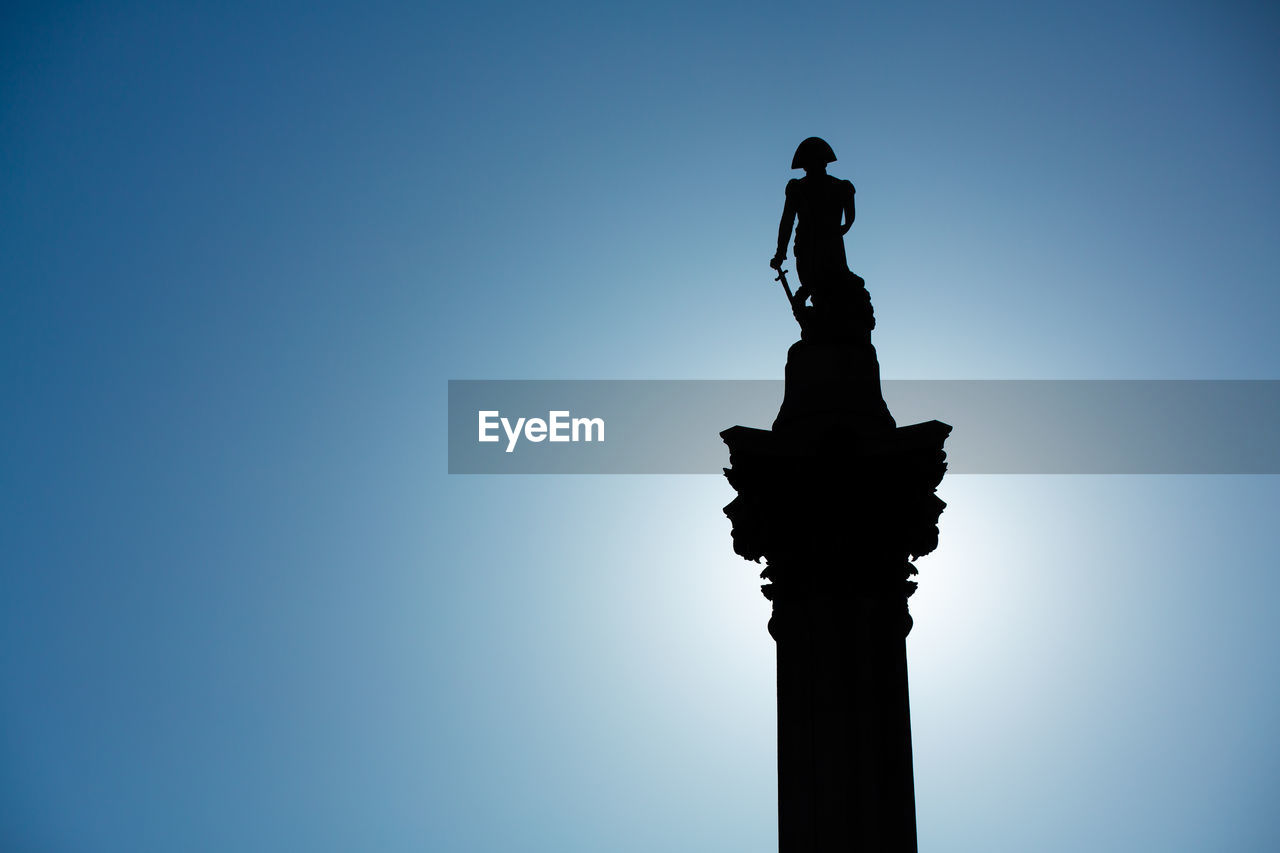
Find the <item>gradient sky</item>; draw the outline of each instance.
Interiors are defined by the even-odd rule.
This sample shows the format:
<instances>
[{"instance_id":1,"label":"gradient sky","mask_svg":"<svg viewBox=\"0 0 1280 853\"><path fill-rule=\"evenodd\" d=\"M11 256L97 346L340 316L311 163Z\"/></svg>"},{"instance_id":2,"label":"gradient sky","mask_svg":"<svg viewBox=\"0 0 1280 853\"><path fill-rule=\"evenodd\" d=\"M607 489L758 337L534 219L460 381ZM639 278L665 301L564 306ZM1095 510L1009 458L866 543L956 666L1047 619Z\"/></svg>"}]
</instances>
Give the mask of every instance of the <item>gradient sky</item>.
<instances>
[{"instance_id":1,"label":"gradient sky","mask_svg":"<svg viewBox=\"0 0 1280 853\"><path fill-rule=\"evenodd\" d=\"M718 477L451 477L446 474L446 380L538 378L779 378L795 329L767 268L794 144L814 133L830 140L859 195L847 253L875 299L882 371L891 378L1279 379L1280 17L1272 3L964 3L332 4L8 3L0 18L0 510L0 849L17 853L256 851L736 851L776 849L773 653L753 566L734 557L721 509L732 493ZM1005 477L968 475L945 480L941 550L923 560L909 649L922 851L1271 851L1280 848L1280 630L1274 536L1278 477Z\"/></svg>"}]
</instances>

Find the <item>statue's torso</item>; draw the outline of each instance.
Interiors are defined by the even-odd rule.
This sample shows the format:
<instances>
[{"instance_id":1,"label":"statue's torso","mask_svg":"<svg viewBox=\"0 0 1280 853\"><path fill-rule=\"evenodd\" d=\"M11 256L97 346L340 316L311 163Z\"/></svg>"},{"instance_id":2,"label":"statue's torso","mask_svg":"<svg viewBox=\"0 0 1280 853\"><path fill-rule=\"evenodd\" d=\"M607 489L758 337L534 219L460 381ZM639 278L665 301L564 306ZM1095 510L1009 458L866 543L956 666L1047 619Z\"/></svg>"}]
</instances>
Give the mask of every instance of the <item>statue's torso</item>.
<instances>
[{"instance_id":1,"label":"statue's torso","mask_svg":"<svg viewBox=\"0 0 1280 853\"><path fill-rule=\"evenodd\" d=\"M841 238L841 228L844 209L850 205L855 191L851 182L823 174L794 179L787 185L787 196L794 206L798 218L795 243L797 254L812 250L821 251L822 245Z\"/></svg>"}]
</instances>

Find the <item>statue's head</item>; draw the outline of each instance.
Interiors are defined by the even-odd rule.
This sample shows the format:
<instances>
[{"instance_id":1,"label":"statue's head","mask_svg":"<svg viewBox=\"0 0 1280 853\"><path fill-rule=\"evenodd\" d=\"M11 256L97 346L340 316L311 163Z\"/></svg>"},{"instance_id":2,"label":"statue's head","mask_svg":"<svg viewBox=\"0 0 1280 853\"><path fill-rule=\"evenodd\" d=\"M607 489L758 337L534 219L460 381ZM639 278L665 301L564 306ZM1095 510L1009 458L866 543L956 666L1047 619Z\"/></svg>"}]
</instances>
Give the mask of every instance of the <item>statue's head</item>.
<instances>
[{"instance_id":1,"label":"statue's head","mask_svg":"<svg viewBox=\"0 0 1280 853\"><path fill-rule=\"evenodd\" d=\"M823 139L816 137L809 137L801 142L797 148L791 164L792 169L810 169L825 170L826 164L836 161L836 156L830 145Z\"/></svg>"}]
</instances>

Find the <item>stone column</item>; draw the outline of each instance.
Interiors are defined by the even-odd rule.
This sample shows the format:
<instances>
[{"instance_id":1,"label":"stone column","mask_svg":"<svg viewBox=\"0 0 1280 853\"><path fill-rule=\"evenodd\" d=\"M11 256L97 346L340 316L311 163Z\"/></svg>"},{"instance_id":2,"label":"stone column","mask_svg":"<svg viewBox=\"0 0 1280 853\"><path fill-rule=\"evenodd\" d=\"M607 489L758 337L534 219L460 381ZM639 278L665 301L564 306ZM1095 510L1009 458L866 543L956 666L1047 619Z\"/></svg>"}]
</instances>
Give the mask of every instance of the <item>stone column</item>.
<instances>
[{"instance_id":1,"label":"stone column","mask_svg":"<svg viewBox=\"0 0 1280 853\"><path fill-rule=\"evenodd\" d=\"M867 334L866 339L797 343L788 356L786 399L771 431L737 426L720 433L730 448L731 467L724 472L739 496L724 509L732 522L735 551L749 560L766 560L764 594L774 603L769 629L777 644L779 817L780 853L832 853L836 851L916 851L915 811L905 637L911 626L906 600L915 589L913 560L937 547L937 518L945 505L933 494L946 469L942 447L951 427L936 421L897 428L880 395L878 366Z\"/></svg>"}]
</instances>

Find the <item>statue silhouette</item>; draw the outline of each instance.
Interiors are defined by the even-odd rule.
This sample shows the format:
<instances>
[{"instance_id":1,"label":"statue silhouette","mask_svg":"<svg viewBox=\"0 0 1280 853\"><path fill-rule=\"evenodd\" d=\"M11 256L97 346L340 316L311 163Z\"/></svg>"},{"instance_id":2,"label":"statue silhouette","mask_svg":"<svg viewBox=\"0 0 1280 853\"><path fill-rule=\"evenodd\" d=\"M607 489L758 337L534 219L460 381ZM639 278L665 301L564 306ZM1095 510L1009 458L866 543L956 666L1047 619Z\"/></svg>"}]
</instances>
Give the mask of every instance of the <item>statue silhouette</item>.
<instances>
[{"instance_id":1,"label":"statue silhouette","mask_svg":"<svg viewBox=\"0 0 1280 853\"><path fill-rule=\"evenodd\" d=\"M784 210L779 224L777 250L769 265L780 272L777 279L783 284L805 341L855 340L870 344L870 332L875 326L874 314L864 280L848 269L843 238L855 220L854 185L826 173L827 164L837 159L828 142L811 136L800 143L792 160L792 169L804 168L804 178L790 180L786 187ZM794 253L801 287L792 295L782 266L794 227L795 233Z\"/></svg>"},{"instance_id":2,"label":"statue silhouette","mask_svg":"<svg viewBox=\"0 0 1280 853\"><path fill-rule=\"evenodd\" d=\"M851 182L826 174L827 164L838 159L830 145L819 137L809 137L799 144L792 161L792 169L804 168L806 175L802 178L790 180L786 187L784 208L779 226L776 253L769 263L772 268L779 271L784 260L794 224L796 269L801 285L795 296L796 305L803 306L806 298L813 297L815 307L822 301L822 294L847 282L849 274L843 239L855 220L854 187Z\"/></svg>"},{"instance_id":3,"label":"statue silhouette","mask_svg":"<svg viewBox=\"0 0 1280 853\"><path fill-rule=\"evenodd\" d=\"M791 167L805 169L805 177L788 182L775 257L771 260L801 328L801 340L788 348L783 401L770 430L736 426L720 433L731 453L726 475L737 496L723 511L731 520L734 551L750 561L766 560L763 593L773 604L768 629L777 646L778 828L780 853L851 850L908 853L917 851L913 766L905 636L913 624L906 601L916 589L914 560L938 547L938 517L945 505L935 493L946 469L944 442L952 427L935 421L899 427L882 398L878 357L870 336L876 322L864 281L848 269L843 239L854 220L854 185L825 173L835 154L826 142L813 136L798 146ZM793 295L782 266L794 227L799 290Z\"/></svg>"}]
</instances>

